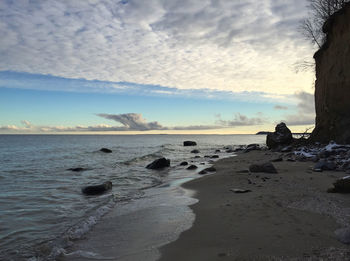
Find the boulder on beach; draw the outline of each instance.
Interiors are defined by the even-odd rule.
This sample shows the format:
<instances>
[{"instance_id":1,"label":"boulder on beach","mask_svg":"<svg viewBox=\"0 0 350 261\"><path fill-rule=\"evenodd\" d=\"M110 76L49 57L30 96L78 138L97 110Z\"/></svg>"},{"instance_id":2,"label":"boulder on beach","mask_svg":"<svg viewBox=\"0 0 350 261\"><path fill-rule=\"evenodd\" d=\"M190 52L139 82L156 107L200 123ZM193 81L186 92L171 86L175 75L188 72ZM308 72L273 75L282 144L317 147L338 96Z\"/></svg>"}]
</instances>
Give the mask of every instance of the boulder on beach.
<instances>
[{"instance_id":1,"label":"boulder on beach","mask_svg":"<svg viewBox=\"0 0 350 261\"><path fill-rule=\"evenodd\" d=\"M101 147L100 152L108 153L112 153L112 150L111 150L107 148L102 148Z\"/></svg>"},{"instance_id":2,"label":"boulder on beach","mask_svg":"<svg viewBox=\"0 0 350 261\"><path fill-rule=\"evenodd\" d=\"M346 176L342 178L337 180L334 184L333 182L334 188L328 189L328 192L333 193L350 193L350 176Z\"/></svg>"},{"instance_id":3,"label":"boulder on beach","mask_svg":"<svg viewBox=\"0 0 350 261\"><path fill-rule=\"evenodd\" d=\"M156 160L155 160L151 163L146 166L147 169L161 169L167 167L171 166L170 165L170 160L165 158L160 158Z\"/></svg>"},{"instance_id":4,"label":"boulder on beach","mask_svg":"<svg viewBox=\"0 0 350 261\"><path fill-rule=\"evenodd\" d=\"M82 193L88 195L97 195L102 194L107 191L111 189L112 187L112 182L110 181L108 181L104 183L99 185L94 185L85 187L82 189Z\"/></svg>"},{"instance_id":5,"label":"boulder on beach","mask_svg":"<svg viewBox=\"0 0 350 261\"><path fill-rule=\"evenodd\" d=\"M269 149L280 149L283 147L290 145L293 141L292 133L285 123L282 122L275 127L275 132L271 133L268 134L266 140L266 145L267 145Z\"/></svg>"},{"instance_id":6,"label":"boulder on beach","mask_svg":"<svg viewBox=\"0 0 350 261\"><path fill-rule=\"evenodd\" d=\"M336 165L333 161L319 160L315 165L313 169L316 172L320 172L324 170L334 170L336 169Z\"/></svg>"},{"instance_id":7,"label":"boulder on beach","mask_svg":"<svg viewBox=\"0 0 350 261\"><path fill-rule=\"evenodd\" d=\"M198 144L194 141L184 141L183 144L185 146L195 146Z\"/></svg>"},{"instance_id":8,"label":"boulder on beach","mask_svg":"<svg viewBox=\"0 0 350 261\"><path fill-rule=\"evenodd\" d=\"M199 168L195 165L191 165L186 169L191 170L193 170Z\"/></svg>"},{"instance_id":9,"label":"boulder on beach","mask_svg":"<svg viewBox=\"0 0 350 261\"><path fill-rule=\"evenodd\" d=\"M249 166L249 171L251 172L255 172L272 173L278 173L276 169L272 163L270 162L265 162L267 163L257 164L253 164Z\"/></svg>"},{"instance_id":10,"label":"boulder on beach","mask_svg":"<svg viewBox=\"0 0 350 261\"><path fill-rule=\"evenodd\" d=\"M193 150L190 152L196 154L200 153L200 151L196 149L194 150Z\"/></svg>"},{"instance_id":11,"label":"boulder on beach","mask_svg":"<svg viewBox=\"0 0 350 261\"><path fill-rule=\"evenodd\" d=\"M213 155L209 157L213 159L214 158L219 158L219 155Z\"/></svg>"},{"instance_id":12,"label":"boulder on beach","mask_svg":"<svg viewBox=\"0 0 350 261\"><path fill-rule=\"evenodd\" d=\"M185 162L181 162L180 165L181 166L187 166L188 164L188 162L184 161Z\"/></svg>"},{"instance_id":13,"label":"boulder on beach","mask_svg":"<svg viewBox=\"0 0 350 261\"><path fill-rule=\"evenodd\" d=\"M245 153L255 150L261 150L260 145L258 144L250 144L242 151Z\"/></svg>"}]
</instances>

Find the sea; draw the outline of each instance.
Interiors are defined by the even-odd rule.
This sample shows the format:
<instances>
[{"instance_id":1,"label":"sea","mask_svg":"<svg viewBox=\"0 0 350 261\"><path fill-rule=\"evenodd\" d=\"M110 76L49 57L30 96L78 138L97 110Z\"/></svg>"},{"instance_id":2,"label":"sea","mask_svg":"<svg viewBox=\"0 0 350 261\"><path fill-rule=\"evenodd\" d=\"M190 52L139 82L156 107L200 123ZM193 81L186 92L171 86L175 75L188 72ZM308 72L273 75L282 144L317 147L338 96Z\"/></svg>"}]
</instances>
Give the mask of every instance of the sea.
<instances>
[{"instance_id":1,"label":"sea","mask_svg":"<svg viewBox=\"0 0 350 261\"><path fill-rule=\"evenodd\" d=\"M153 192L159 191L168 183L178 187L184 182L201 177L197 172L212 165L215 159L207 156L217 155L221 158L235 156L233 152L227 153L227 148L235 148L241 145L256 143L261 144L265 143L266 136L262 135L0 135L0 260L55 260L74 244L83 238L89 237L89 231L95 226L103 221L105 215L121 206L143 207L148 203L137 204L137 202L146 202L147 192L152 190L153 195L161 195ZM106 181L112 181L113 189L102 195L94 196L85 196L81 191L84 186L101 184ZM149 170L144 166L161 157L165 157L171 160L171 167L161 170ZM191 171L179 165L183 160L200 167ZM184 147L182 142L188 140L197 142L197 147ZM77 172L68 169L84 167L85 171ZM99 150L107 147L113 153L104 153ZM197 154L191 153L194 148L201 152Z\"/></svg>"}]
</instances>

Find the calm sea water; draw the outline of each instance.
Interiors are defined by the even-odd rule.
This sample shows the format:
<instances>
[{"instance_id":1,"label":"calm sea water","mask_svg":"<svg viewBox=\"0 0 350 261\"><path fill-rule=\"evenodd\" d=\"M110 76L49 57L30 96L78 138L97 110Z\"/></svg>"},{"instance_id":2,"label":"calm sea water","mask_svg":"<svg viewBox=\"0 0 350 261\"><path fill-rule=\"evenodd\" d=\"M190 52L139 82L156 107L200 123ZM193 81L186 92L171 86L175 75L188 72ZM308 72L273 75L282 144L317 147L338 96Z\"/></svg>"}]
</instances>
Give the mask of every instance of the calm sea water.
<instances>
[{"instance_id":1,"label":"calm sea water","mask_svg":"<svg viewBox=\"0 0 350 261\"><path fill-rule=\"evenodd\" d=\"M202 156L217 154L222 158L232 155L225 152L224 147L229 146L254 143L264 143L266 136L247 135L92 135L0 135L0 260L37 260L36 256L40 256L44 259L54 259L54 250L65 246L70 239L80 238L85 233L106 213L121 201L136 200L142 197L145 190L159 186L166 180L176 180L178 171L188 173L189 178L198 177L197 173L178 168L179 163L184 160L192 161L196 164L208 164ZM108 180L113 182L113 190L101 196L83 196L80 189L87 185L103 183ZM145 170L145 165L160 157L165 157L171 159L171 168L160 171ZM193 140L197 142L201 158L195 158L190 152L194 147L183 147L183 140ZM66 169L78 167L88 168L83 172L73 172ZM103 147L111 149L114 153L106 154L98 151ZM219 154L214 152L218 149L223 149Z\"/></svg>"}]
</instances>

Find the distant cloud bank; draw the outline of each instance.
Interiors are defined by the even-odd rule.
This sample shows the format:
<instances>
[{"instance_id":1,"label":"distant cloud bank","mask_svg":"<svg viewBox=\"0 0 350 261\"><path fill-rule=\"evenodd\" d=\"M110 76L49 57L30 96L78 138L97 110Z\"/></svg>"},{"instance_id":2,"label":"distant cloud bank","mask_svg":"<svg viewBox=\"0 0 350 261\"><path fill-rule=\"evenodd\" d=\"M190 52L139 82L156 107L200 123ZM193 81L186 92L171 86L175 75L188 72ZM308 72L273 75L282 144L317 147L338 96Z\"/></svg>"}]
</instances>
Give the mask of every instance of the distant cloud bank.
<instances>
[{"instance_id":1,"label":"distant cloud bank","mask_svg":"<svg viewBox=\"0 0 350 261\"><path fill-rule=\"evenodd\" d=\"M207 130L228 128L232 128L240 126L245 126L260 125L266 123L266 120L259 118L250 118L239 113L236 114L233 120L226 121L221 119L221 117L212 125L177 126L173 127L163 126L156 121L150 122L143 118L142 114L135 113L117 114L105 114L101 113L96 115L98 116L118 123L122 126L115 126L103 124L92 126L77 126L73 127L55 126L37 126L32 124L26 120L21 121L22 126L10 125L4 126L0 126L0 131L5 132L71 132L102 132L115 131L119 132L132 131L139 131L141 132L146 131L169 130Z\"/></svg>"}]
</instances>

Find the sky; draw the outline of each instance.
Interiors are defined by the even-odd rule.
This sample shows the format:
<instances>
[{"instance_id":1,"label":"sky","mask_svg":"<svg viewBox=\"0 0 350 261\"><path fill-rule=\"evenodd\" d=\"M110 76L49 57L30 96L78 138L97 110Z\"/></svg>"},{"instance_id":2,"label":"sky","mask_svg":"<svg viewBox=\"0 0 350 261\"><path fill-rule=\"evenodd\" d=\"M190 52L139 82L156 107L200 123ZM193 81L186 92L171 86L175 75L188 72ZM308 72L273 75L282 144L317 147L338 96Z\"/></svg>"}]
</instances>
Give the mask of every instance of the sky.
<instances>
[{"instance_id":1,"label":"sky","mask_svg":"<svg viewBox=\"0 0 350 261\"><path fill-rule=\"evenodd\" d=\"M314 124L315 119L313 89L315 77L313 70L298 70L298 63L311 60L315 49L303 36L298 28L301 20L308 16L306 0L262 0L258 2L251 0L86 0L1 0L0 5L0 100L0 134L25 133L87 133L110 134L196 133L219 134L252 133L263 130L272 131L277 123L284 121L294 131L303 131Z\"/></svg>"}]
</instances>

